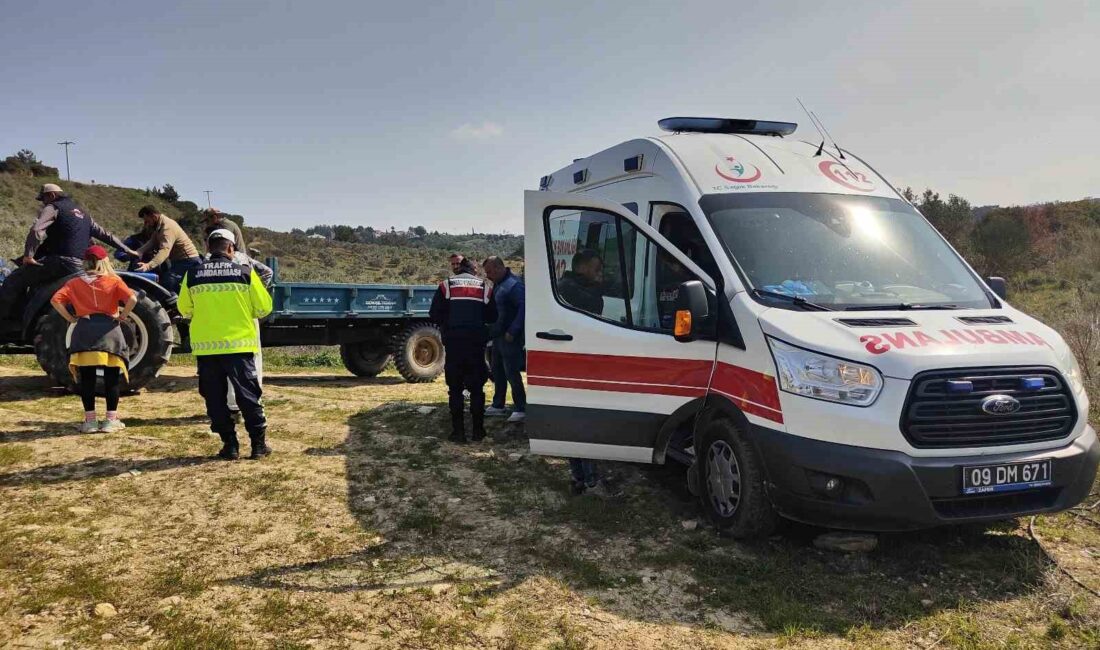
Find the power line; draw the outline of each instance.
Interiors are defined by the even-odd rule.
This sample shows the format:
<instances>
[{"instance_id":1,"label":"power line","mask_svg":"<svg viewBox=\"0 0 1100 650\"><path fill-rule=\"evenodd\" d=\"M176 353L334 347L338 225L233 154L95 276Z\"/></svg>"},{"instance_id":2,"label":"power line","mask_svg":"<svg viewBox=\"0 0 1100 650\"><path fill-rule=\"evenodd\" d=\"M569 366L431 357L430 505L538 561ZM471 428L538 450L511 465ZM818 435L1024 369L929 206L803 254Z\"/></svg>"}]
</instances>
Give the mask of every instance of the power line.
<instances>
[{"instance_id":1,"label":"power line","mask_svg":"<svg viewBox=\"0 0 1100 650\"><path fill-rule=\"evenodd\" d=\"M206 195L208 204L208 208L212 208L211 202L211 198L212 190L203 190Z\"/></svg>"},{"instance_id":2,"label":"power line","mask_svg":"<svg viewBox=\"0 0 1100 650\"><path fill-rule=\"evenodd\" d=\"M69 166L69 146L76 143L72 141L63 141L63 142L56 143L64 146L65 150L66 169L66 173L67 181L71 181L71 178Z\"/></svg>"}]
</instances>

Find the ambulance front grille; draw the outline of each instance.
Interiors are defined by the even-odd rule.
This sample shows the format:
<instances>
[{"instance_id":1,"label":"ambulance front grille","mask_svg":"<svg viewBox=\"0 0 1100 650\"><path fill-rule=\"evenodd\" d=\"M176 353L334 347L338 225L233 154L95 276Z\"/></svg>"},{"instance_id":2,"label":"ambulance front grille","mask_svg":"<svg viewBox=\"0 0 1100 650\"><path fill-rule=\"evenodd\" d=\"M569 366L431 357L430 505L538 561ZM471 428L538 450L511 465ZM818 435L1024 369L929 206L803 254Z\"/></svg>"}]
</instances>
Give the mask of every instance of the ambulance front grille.
<instances>
[{"instance_id":1,"label":"ambulance front grille","mask_svg":"<svg viewBox=\"0 0 1100 650\"><path fill-rule=\"evenodd\" d=\"M1058 439L1067 436L1076 424L1077 412L1070 390L1057 371L1048 367L973 368L924 372L914 377L901 419L901 431L915 448L976 447L1021 444ZM994 395L1005 395L1019 401L1019 409L1009 414L991 414L982 409L983 400ZM1025 379L1034 382L1042 378L1042 387L1027 387Z\"/></svg>"}]
</instances>

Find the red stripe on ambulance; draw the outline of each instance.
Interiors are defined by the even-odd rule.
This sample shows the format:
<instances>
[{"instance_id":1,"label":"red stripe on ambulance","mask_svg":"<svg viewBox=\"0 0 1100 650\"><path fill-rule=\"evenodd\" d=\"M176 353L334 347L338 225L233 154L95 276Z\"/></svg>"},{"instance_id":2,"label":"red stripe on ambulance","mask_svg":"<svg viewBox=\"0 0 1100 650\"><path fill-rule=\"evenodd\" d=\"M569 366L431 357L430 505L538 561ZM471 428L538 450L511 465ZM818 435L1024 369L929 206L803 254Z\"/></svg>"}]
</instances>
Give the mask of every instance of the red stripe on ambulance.
<instances>
[{"instance_id":1,"label":"red stripe on ambulance","mask_svg":"<svg viewBox=\"0 0 1100 650\"><path fill-rule=\"evenodd\" d=\"M530 351L527 358L528 374L537 376L619 382L629 384L639 383L701 388L705 389L708 383L712 362L708 360L700 360L569 353Z\"/></svg>"},{"instance_id":2,"label":"red stripe on ambulance","mask_svg":"<svg viewBox=\"0 0 1100 650\"><path fill-rule=\"evenodd\" d=\"M710 360L695 360L532 351L528 353L528 384L533 385L588 390L694 397L706 395L712 364ZM749 369L719 362L711 386L712 390L732 400L745 412L780 423L783 419L775 378Z\"/></svg>"}]
</instances>

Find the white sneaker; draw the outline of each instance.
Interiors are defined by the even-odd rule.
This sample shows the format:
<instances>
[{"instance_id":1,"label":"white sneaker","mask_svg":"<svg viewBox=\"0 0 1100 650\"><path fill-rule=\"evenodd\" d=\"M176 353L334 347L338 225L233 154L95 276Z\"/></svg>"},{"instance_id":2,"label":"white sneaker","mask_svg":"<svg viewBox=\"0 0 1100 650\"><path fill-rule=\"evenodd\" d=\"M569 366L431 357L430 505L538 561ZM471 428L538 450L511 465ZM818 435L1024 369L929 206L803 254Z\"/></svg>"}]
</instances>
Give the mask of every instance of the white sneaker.
<instances>
[{"instance_id":1,"label":"white sneaker","mask_svg":"<svg viewBox=\"0 0 1100 650\"><path fill-rule=\"evenodd\" d=\"M98 431L104 433L116 433L121 431L126 428L125 423L120 420L117 419L113 420L105 420L101 422Z\"/></svg>"},{"instance_id":2,"label":"white sneaker","mask_svg":"<svg viewBox=\"0 0 1100 650\"><path fill-rule=\"evenodd\" d=\"M485 408L485 416L496 417L503 416L508 414L508 410L504 408L500 408L491 406Z\"/></svg>"},{"instance_id":3,"label":"white sneaker","mask_svg":"<svg viewBox=\"0 0 1100 650\"><path fill-rule=\"evenodd\" d=\"M508 418L507 423L521 423L525 422L525 412L520 411L516 411Z\"/></svg>"},{"instance_id":4,"label":"white sneaker","mask_svg":"<svg viewBox=\"0 0 1100 650\"><path fill-rule=\"evenodd\" d=\"M80 433L96 433L100 431L100 426L97 421L93 420L94 421L85 421L80 424L78 428Z\"/></svg>"}]
</instances>

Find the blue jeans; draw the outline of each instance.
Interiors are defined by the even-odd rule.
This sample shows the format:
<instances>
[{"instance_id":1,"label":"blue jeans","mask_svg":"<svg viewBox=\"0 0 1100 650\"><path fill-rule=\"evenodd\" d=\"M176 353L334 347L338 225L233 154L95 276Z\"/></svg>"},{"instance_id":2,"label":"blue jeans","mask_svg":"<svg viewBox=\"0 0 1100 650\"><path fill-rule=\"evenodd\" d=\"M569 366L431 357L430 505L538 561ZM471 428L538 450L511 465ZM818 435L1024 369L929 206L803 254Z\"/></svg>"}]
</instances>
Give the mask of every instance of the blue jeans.
<instances>
[{"instance_id":1,"label":"blue jeans","mask_svg":"<svg viewBox=\"0 0 1100 650\"><path fill-rule=\"evenodd\" d=\"M494 384L494 393L492 401L492 407L504 409L508 386L511 385L514 410L518 412L526 412L526 395L521 374L524 351L521 342L515 341L510 343L501 338L495 338L493 342L491 356L491 373Z\"/></svg>"},{"instance_id":2,"label":"blue jeans","mask_svg":"<svg viewBox=\"0 0 1100 650\"><path fill-rule=\"evenodd\" d=\"M596 462L594 460L570 458L569 462L572 478L575 483L583 483L588 487L593 487L597 484L599 479Z\"/></svg>"}]
</instances>

